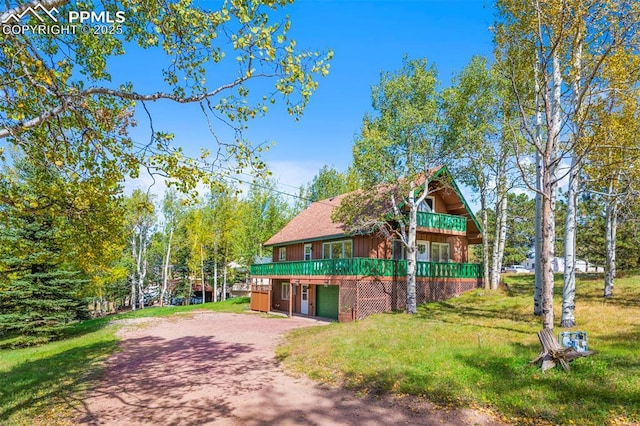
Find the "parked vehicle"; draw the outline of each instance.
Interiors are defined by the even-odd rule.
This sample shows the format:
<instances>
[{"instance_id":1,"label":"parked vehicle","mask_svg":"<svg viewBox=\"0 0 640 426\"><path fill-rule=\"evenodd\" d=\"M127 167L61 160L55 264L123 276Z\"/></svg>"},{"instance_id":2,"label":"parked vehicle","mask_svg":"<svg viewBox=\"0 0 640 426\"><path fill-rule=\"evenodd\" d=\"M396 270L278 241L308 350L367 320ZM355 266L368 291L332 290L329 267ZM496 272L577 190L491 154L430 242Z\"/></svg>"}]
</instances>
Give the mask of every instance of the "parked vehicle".
<instances>
[{"instance_id":1,"label":"parked vehicle","mask_svg":"<svg viewBox=\"0 0 640 426\"><path fill-rule=\"evenodd\" d=\"M530 271L524 267L520 265L511 265L502 268L502 272L509 273L527 273Z\"/></svg>"}]
</instances>

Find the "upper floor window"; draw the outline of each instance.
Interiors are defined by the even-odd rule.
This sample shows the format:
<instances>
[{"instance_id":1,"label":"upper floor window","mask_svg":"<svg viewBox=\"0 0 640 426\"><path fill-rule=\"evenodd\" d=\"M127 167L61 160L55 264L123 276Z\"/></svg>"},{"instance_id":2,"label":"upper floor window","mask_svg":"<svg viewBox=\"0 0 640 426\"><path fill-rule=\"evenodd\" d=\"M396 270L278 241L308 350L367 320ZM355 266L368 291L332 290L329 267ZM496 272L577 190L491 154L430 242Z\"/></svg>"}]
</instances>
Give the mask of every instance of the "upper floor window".
<instances>
[{"instance_id":1,"label":"upper floor window","mask_svg":"<svg viewBox=\"0 0 640 426\"><path fill-rule=\"evenodd\" d=\"M392 242L392 256L393 260L405 260L406 258L406 254L405 247L401 240L395 238Z\"/></svg>"},{"instance_id":2,"label":"upper floor window","mask_svg":"<svg viewBox=\"0 0 640 426\"><path fill-rule=\"evenodd\" d=\"M418 211L421 212L433 212L435 211L434 207L435 203L434 201L434 197L430 196L427 196L418 206Z\"/></svg>"},{"instance_id":3,"label":"upper floor window","mask_svg":"<svg viewBox=\"0 0 640 426\"><path fill-rule=\"evenodd\" d=\"M450 256L449 243L437 243L433 242L435 243L431 243L432 248L431 253L431 260L435 262L449 262Z\"/></svg>"},{"instance_id":4,"label":"upper floor window","mask_svg":"<svg viewBox=\"0 0 640 426\"><path fill-rule=\"evenodd\" d=\"M281 261L286 261L286 247L280 247L279 249L278 260Z\"/></svg>"},{"instance_id":5,"label":"upper floor window","mask_svg":"<svg viewBox=\"0 0 640 426\"><path fill-rule=\"evenodd\" d=\"M353 257L352 240L342 240L338 241L323 243L323 259L349 258Z\"/></svg>"},{"instance_id":6,"label":"upper floor window","mask_svg":"<svg viewBox=\"0 0 640 426\"><path fill-rule=\"evenodd\" d=\"M309 243L304 245L304 259L305 261L312 260L312 244Z\"/></svg>"}]
</instances>

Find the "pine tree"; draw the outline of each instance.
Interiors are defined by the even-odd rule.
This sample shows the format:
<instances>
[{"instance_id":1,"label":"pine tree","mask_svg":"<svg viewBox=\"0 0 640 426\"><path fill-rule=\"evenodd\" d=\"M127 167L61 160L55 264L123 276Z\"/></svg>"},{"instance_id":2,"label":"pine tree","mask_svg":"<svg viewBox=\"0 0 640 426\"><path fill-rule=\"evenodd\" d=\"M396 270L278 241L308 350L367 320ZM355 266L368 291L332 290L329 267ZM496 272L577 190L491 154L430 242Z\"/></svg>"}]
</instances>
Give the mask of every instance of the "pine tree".
<instances>
[{"instance_id":1,"label":"pine tree","mask_svg":"<svg viewBox=\"0 0 640 426\"><path fill-rule=\"evenodd\" d=\"M56 220L50 216L27 214L9 206L4 212L4 222L0 227L0 307L0 337L12 337L6 340L13 346L22 346L47 341L57 337L74 321L88 318L88 302L81 297L82 291L88 281L78 272L64 263L57 234Z\"/></svg>"}]
</instances>

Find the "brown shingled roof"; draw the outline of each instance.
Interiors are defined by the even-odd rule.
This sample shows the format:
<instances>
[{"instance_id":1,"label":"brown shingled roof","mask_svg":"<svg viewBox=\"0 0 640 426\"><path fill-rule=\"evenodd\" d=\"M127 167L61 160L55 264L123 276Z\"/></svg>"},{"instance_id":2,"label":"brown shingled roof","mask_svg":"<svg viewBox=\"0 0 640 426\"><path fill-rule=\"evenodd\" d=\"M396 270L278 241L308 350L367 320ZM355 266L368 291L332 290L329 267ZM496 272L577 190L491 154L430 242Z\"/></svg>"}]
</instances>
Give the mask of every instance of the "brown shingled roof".
<instances>
[{"instance_id":1,"label":"brown shingled roof","mask_svg":"<svg viewBox=\"0 0 640 426\"><path fill-rule=\"evenodd\" d=\"M269 246L300 241L306 241L326 237L344 235L343 223L332 223L331 216L333 210L340 206L341 200L348 194L343 194L338 196L312 203L304 210L292 219L285 227L263 244Z\"/></svg>"},{"instance_id":2,"label":"brown shingled roof","mask_svg":"<svg viewBox=\"0 0 640 426\"><path fill-rule=\"evenodd\" d=\"M344 223L332 223L331 217L334 210L339 207L341 202L349 193L312 203L290 221L286 226L264 243L264 246L272 246L320 239L345 235ZM463 215L468 217L470 221L470 234L479 233L479 226L472 212L468 210L466 202L453 181L455 197L462 202L464 211ZM445 166L439 166L427 171L428 181L442 172L449 173ZM421 185L427 180L425 174L416 179L416 185ZM378 186L377 191L384 191L383 186Z\"/></svg>"}]
</instances>

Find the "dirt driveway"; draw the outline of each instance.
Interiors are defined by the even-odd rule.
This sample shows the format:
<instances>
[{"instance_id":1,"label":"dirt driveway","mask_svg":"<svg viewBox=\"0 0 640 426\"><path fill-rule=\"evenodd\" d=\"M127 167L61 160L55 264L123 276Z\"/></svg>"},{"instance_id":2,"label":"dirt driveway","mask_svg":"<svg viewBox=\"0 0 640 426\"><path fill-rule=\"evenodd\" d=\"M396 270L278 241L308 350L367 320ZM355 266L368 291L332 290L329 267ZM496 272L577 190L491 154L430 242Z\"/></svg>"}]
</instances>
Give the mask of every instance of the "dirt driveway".
<instances>
[{"instance_id":1,"label":"dirt driveway","mask_svg":"<svg viewBox=\"0 0 640 426\"><path fill-rule=\"evenodd\" d=\"M78 423L96 425L204 425L396 425L400 424L425 425L495 425L499 420L472 410L443 411L434 409L430 404L413 399L393 397L379 399L358 397L347 391L319 385L305 378L296 378L285 373L275 358L274 349L285 333L294 328L324 324L307 318L277 319L255 315L197 312L172 318L135 320L122 328L122 350L108 360L104 376L83 401L76 419Z\"/></svg>"}]
</instances>

